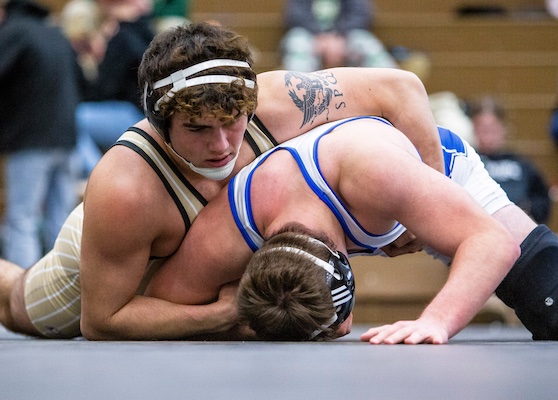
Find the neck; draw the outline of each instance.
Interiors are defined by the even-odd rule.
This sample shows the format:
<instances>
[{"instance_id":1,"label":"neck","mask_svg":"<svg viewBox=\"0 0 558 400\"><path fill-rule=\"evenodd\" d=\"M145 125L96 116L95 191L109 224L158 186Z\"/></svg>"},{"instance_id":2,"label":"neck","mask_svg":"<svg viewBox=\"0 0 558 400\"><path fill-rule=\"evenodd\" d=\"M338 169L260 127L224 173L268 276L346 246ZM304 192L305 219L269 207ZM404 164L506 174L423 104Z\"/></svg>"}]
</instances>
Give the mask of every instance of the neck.
<instances>
[{"instance_id":1,"label":"neck","mask_svg":"<svg viewBox=\"0 0 558 400\"><path fill-rule=\"evenodd\" d=\"M280 215L276 215L272 222L266 228L263 234L264 238L269 238L281 230L294 223L301 231L300 233L306 234L312 237L318 236L323 237L327 237L332 243L334 249L346 253L346 245L344 232L334 215L330 212L326 213L312 213L308 210L294 213L280 213Z\"/></svg>"}]
</instances>

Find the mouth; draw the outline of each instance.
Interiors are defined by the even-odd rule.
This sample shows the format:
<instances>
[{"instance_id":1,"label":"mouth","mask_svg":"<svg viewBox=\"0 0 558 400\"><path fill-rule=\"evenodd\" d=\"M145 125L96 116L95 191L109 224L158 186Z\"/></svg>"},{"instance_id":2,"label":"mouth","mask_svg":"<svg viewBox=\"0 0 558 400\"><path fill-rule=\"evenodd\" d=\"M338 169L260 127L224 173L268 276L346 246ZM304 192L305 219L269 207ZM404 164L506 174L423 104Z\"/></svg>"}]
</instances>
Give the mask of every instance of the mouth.
<instances>
[{"instance_id":1,"label":"mouth","mask_svg":"<svg viewBox=\"0 0 558 400\"><path fill-rule=\"evenodd\" d=\"M230 154L223 157L218 158L210 159L206 161L210 168L216 168L221 167L227 164L233 159L233 156L234 155Z\"/></svg>"}]
</instances>

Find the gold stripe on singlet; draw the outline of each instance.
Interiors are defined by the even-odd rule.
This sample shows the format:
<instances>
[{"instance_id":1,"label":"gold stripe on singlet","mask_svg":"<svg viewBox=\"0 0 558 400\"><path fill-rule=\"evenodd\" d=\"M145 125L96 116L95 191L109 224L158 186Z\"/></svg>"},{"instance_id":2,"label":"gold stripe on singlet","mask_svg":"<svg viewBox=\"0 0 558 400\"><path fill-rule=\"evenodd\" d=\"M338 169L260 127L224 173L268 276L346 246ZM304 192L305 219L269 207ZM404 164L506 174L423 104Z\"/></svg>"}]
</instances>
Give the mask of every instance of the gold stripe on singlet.
<instances>
[{"instance_id":1,"label":"gold stripe on singlet","mask_svg":"<svg viewBox=\"0 0 558 400\"><path fill-rule=\"evenodd\" d=\"M159 176L181 213L186 225L186 231L202 209L208 202L180 172L169 157L155 140L143 130L132 127L119 138L115 145L124 145L135 151L145 159ZM277 146L277 142L255 115L247 126L245 137L257 156L273 147Z\"/></svg>"},{"instance_id":2,"label":"gold stripe on singlet","mask_svg":"<svg viewBox=\"0 0 558 400\"><path fill-rule=\"evenodd\" d=\"M256 157L260 155L264 152L268 150L277 146L278 144L275 139L255 114L248 124L246 130L245 134L245 138L248 142L256 155Z\"/></svg>"},{"instance_id":3,"label":"gold stripe on singlet","mask_svg":"<svg viewBox=\"0 0 558 400\"><path fill-rule=\"evenodd\" d=\"M159 144L150 136L142 130L132 127L119 138L115 145L123 145L133 150L144 158L158 175L181 213L185 223L187 231L195 218L207 203L207 201L179 171L170 158L163 150Z\"/></svg>"}]
</instances>

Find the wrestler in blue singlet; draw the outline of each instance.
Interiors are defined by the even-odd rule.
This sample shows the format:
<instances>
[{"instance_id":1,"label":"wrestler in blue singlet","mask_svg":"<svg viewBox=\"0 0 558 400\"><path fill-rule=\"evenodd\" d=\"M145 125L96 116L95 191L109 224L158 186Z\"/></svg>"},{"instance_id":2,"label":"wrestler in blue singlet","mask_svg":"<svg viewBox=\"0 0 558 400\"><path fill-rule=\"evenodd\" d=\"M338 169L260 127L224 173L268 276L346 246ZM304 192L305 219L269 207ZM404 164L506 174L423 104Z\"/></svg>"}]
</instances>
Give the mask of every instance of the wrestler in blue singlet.
<instances>
[{"instance_id":1,"label":"wrestler in blue singlet","mask_svg":"<svg viewBox=\"0 0 558 400\"><path fill-rule=\"evenodd\" d=\"M348 238L368 254L382 254L379 248L392 242L404 232L406 228L397 223L392 230L381 235L376 235L366 231L352 215L329 186L320 171L320 161L318 157L318 147L321 138L340 126L355 120L369 119L391 125L388 121L377 117L357 117L334 122L320 126L301 136L290 140L263 154L242 170L231 181L228 188L229 202L234 219L246 242L254 252L265 243L253 218L250 190L254 172L270 155L279 150L287 150L296 161L308 185L316 194L332 211L343 228ZM440 127L438 129L443 151L446 175L469 191L490 213L510 202L504 192L493 182L487 185L485 181L488 176L475 151L459 137L447 129ZM480 178L488 190L477 182Z\"/></svg>"}]
</instances>

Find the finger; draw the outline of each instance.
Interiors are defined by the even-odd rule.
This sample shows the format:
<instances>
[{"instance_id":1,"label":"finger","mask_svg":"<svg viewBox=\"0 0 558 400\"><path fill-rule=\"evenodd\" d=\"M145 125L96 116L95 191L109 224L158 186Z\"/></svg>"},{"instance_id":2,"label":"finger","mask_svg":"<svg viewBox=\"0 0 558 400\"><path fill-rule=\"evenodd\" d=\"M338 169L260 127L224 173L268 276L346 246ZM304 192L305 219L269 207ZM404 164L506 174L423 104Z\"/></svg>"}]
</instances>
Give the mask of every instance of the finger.
<instances>
[{"instance_id":1,"label":"finger","mask_svg":"<svg viewBox=\"0 0 558 400\"><path fill-rule=\"evenodd\" d=\"M403 321L399 321L394 324L389 335L385 336L383 342L386 344L393 344L404 343L410 336L419 331L417 326L415 322Z\"/></svg>"},{"instance_id":2,"label":"finger","mask_svg":"<svg viewBox=\"0 0 558 400\"><path fill-rule=\"evenodd\" d=\"M447 336L442 333L438 332L415 331L405 339L404 344L418 344L422 343L427 344L447 344L448 340Z\"/></svg>"},{"instance_id":3,"label":"finger","mask_svg":"<svg viewBox=\"0 0 558 400\"><path fill-rule=\"evenodd\" d=\"M412 332L409 336L404 339L404 343L407 344L413 344L430 343L430 336L426 335L424 332L414 331L416 332Z\"/></svg>"},{"instance_id":4,"label":"finger","mask_svg":"<svg viewBox=\"0 0 558 400\"><path fill-rule=\"evenodd\" d=\"M361 334L360 339L362 341L368 341L377 334L377 330L374 328L372 328L365 332L366 333Z\"/></svg>"},{"instance_id":5,"label":"finger","mask_svg":"<svg viewBox=\"0 0 558 400\"><path fill-rule=\"evenodd\" d=\"M385 328L385 326L381 326L383 327L377 327L369 329L369 330L361 335L361 340L364 341L369 341L381 333Z\"/></svg>"},{"instance_id":6,"label":"finger","mask_svg":"<svg viewBox=\"0 0 558 400\"><path fill-rule=\"evenodd\" d=\"M392 344L407 343L407 339L413 334L413 331L409 328L403 328L405 329L400 329L394 332L390 335L385 338L384 341L385 344ZM411 342L407 344L415 344Z\"/></svg>"},{"instance_id":7,"label":"finger","mask_svg":"<svg viewBox=\"0 0 558 400\"><path fill-rule=\"evenodd\" d=\"M384 325L383 327L377 328L373 335L370 335L368 342L371 344L380 344L385 343L386 338L387 338L394 334L397 330L397 328L392 325Z\"/></svg>"}]
</instances>

